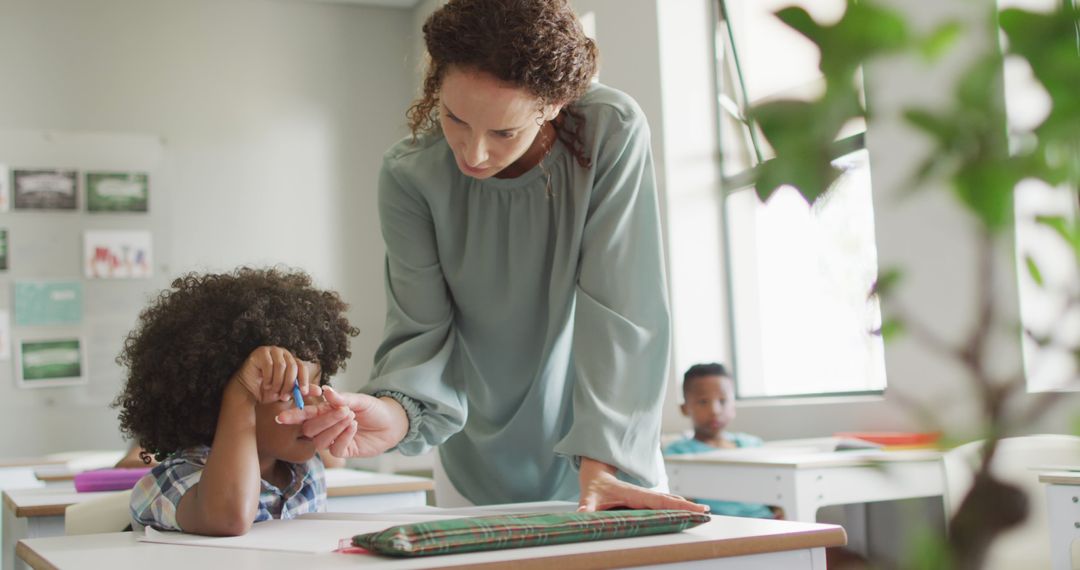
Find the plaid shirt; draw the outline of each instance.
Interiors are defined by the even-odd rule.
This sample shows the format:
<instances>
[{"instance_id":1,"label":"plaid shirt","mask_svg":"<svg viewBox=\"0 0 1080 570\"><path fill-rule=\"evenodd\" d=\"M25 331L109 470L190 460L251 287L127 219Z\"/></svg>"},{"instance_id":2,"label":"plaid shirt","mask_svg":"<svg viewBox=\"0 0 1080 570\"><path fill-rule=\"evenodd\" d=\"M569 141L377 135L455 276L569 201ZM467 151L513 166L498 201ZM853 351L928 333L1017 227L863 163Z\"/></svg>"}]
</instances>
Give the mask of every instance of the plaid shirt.
<instances>
[{"instance_id":1,"label":"plaid shirt","mask_svg":"<svg viewBox=\"0 0 1080 570\"><path fill-rule=\"evenodd\" d=\"M159 530L181 530L176 518L177 507L185 493L199 482L210 451L209 446L200 446L174 454L153 469L138 481L132 492L130 511L135 525L150 526ZM273 518L290 519L305 513L324 511L326 506L325 471L321 460L317 455L303 464L289 464L293 473L292 482L282 490L262 479L258 510L254 522L266 521Z\"/></svg>"}]
</instances>

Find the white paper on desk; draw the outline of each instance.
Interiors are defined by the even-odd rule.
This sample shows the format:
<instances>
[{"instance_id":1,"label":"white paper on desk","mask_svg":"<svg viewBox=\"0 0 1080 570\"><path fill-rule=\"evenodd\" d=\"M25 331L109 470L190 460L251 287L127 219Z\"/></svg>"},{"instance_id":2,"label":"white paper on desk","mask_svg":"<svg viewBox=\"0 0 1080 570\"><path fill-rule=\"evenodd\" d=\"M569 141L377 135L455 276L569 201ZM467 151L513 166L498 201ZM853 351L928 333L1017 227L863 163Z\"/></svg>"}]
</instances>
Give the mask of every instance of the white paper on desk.
<instances>
[{"instance_id":1,"label":"white paper on desk","mask_svg":"<svg viewBox=\"0 0 1080 570\"><path fill-rule=\"evenodd\" d=\"M275 519L254 524L247 534L234 537L212 537L176 532L161 532L148 527L137 541L177 545L291 552L317 554L337 550L341 539L348 539L357 534L381 531L391 526L403 524L403 521L347 520L324 520L302 519L283 520Z\"/></svg>"}]
</instances>

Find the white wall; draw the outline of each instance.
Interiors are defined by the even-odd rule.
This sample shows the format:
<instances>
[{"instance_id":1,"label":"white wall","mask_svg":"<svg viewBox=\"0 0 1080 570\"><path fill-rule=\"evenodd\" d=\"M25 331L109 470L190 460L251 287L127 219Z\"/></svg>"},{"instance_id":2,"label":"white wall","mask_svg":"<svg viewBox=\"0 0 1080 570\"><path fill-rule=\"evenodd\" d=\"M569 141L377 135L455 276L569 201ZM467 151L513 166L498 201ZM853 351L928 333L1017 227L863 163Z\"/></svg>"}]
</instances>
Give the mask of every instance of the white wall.
<instances>
[{"instance_id":1,"label":"white wall","mask_svg":"<svg viewBox=\"0 0 1080 570\"><path fill-rule=\"evenodd\" d=\"M238 265L282 263L307 269L321 285L338 289L353 305L351 317L362 333L354 342L350 368L336 383L356 388L366 377L383 326L382 247L375 207L375 184L382 151L404 134L404 114L413 90L411 59L413 22L410 11L341 5L260 0L0 0L0 129L119 132L158 135L166 141L161 175L152 181L153 191L169 193L172 250L161 255L173 264L161 269L169 275L191 270L224 270ZM4 456L119 445L115 415L103 395L71 406L56 392L40 396L31 406L16 406L0 397L0 410L17 430L0 431L0 448ZM118 370L98 370L90 382L121 382Z\"/></svg>"}]
</instances>

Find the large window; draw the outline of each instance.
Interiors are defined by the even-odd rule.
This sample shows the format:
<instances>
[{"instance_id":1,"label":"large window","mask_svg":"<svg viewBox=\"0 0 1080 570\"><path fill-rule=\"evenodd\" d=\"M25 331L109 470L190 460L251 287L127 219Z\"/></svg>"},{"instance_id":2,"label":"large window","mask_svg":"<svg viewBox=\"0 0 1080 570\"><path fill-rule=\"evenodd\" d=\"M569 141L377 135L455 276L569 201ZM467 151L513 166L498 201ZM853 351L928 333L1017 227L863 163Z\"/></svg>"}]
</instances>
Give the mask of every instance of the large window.
<instances>
[{"instance_id":1,"label":"large window","mask_svg":"<svg viewBox=\"0 0 1080 570\"><path fill-rule=\"evenodd\" d=\"M722 166L734 369L740 398L777 397L878 392L886 386L878 302L867 297L878 271L875 241L869 155L865 149L865 123L847 124L833 151L834 162L844 173L831 190L811 206L792 188L781 189L762 204L751 187L753 169L774 155L764 139L747 117L748 108L771 99L816 96L823 87L817 47L772 16L780 8L797 3L822 22L840 18L844 8L844 0L718 0L717 52Z\"/></svg>"}]
</instances>

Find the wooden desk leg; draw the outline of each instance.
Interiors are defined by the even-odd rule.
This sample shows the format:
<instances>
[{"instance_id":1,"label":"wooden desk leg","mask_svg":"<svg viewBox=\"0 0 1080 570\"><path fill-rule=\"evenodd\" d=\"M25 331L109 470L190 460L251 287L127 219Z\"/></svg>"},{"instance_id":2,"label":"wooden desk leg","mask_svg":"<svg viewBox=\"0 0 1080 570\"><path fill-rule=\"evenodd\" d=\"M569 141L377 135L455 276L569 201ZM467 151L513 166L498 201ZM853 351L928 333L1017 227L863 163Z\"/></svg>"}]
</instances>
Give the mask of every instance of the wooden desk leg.
<instances>
[{"instance_id":1,"label":"wooden desk leg","mask_svg":"<svg viewBox=\"0 0 1080 570\"><path fill-rule=\"evenodd\" d=\"M1071 544L1080 534L1080 486L1047 484L1047 507L1050 541L1049 545L1052 570L1072 570Z\"/></svg>"}]
</instances>

